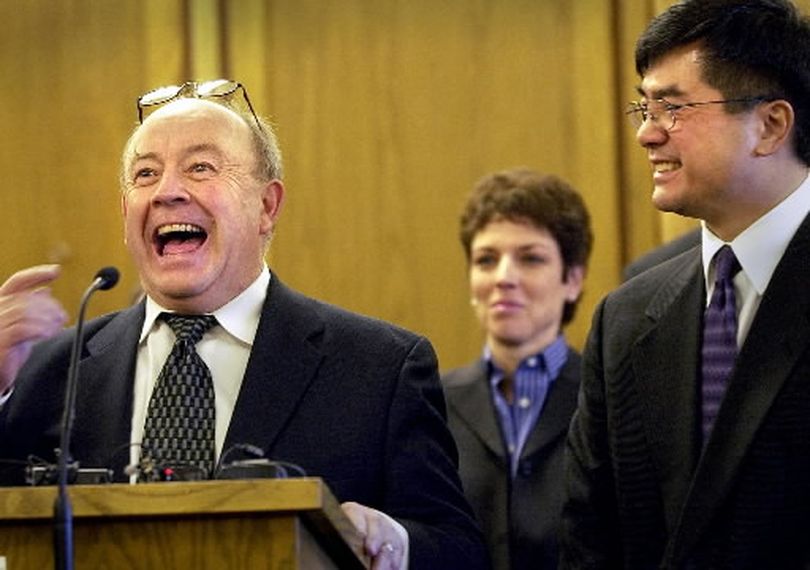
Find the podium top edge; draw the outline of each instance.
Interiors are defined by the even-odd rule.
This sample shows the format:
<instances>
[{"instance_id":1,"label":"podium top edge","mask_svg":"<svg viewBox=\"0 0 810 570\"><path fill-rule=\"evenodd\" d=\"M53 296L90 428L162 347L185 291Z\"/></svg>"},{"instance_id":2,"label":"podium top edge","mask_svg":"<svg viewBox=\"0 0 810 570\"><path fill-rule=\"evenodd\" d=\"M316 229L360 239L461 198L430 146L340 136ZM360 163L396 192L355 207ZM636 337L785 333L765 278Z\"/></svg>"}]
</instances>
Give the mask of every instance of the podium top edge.
<instances>
[{"instance_id":1,"label":"podium top edge","mask_svg":"<svg viewBox=\"0 0 810 570\"><path fill-rule=\"evenodd\" d=\"M74 517L122 517L214 514L331 510L338 504L321 478L308 477L284 479L219 480L188 482L169 482L138 484L73 485L67 489L73 506ZM53 517L53 506L57 491L55 486L37 487L14 487L0 488L0 520L49 519Z\"/></svg>"}]
</instances>

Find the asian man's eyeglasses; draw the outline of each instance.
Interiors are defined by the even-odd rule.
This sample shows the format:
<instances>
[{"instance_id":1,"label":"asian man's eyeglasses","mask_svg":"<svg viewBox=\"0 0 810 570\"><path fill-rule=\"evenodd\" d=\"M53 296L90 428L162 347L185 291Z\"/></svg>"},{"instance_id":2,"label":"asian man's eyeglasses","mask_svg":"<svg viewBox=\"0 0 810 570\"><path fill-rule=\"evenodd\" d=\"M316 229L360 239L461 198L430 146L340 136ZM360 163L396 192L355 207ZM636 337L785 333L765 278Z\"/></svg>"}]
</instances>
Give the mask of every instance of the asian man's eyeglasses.
<instances>
[{"instance_id":1,"label":"asian man's eyeglasses","mask_svg":"<svg viewBox=\"0 0 810 570\"><path fill-rule=\"evenodd\" d=\"M763 96L751 97L683 103L679 104L672 103L662 98L645 101L634 101L629 104L626 112L634 128L638 129L649 119L661 128L670 132L676 125L678 118L678 113L685 108L692 108L707 105L733 103L740 103L763 102L771 98Z\"/></svg>"}]
</instances>

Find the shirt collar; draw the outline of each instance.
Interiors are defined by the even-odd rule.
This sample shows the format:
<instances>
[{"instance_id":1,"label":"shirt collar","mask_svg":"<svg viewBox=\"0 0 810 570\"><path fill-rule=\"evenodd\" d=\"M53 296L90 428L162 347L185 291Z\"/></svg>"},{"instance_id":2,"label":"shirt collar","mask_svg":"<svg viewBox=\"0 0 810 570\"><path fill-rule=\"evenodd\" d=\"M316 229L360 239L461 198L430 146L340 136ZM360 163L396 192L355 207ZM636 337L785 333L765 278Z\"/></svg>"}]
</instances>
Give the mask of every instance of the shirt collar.
<instances>
[{"instance_id":1,"label":"shirt collar","mask_svg":"<svg viewBox=\"0 0 810 570\"><path fill-rule=\"evenodd\" d=\"M741 233L729 244L738 260L742 269L753 285L759 295L763 295L776 267L799 226L810 211L810 177L807 177L798 188L777 205ZM704 275L708 291L709 285L709 271L710 263L717 251L726 243L711 232L703 221L702 226L702 259Z\"/></svg>"},{"instance_id":2,"label":"shirt collar","mask_svg":"<svg viewBox=\"0 0 810 570\"><path fill-rule=\"evenodd\" d=\"M248 345L252 346L271 278L269 270L266 265L255 281L236 297L212 313L216 317L218 324L230 334ZM146 296L145 318L140 337L141 343L152 330L159 315L163 312L172 312L162 307L150 297Z\"/></svg>"},{"instance_id":3,"label":"shirt collar","mask_svg":"<svg viewBox=\"0 0 810 570\"><path fill-rule=\"evenodd\" d=\"M536 354L528 357L521 361L518 366L518 370L522 368L544 368L548 374L550 381L554 381L567 360L569 351L567 343L563 334L560 334L555 340L543 350ZM484 346L483 359L487 366L490 382L493 387L497 387L498 383L502 380L504 373L497 365L492 358L492 352L489 346Z\"/></svg>"}]
</instances>

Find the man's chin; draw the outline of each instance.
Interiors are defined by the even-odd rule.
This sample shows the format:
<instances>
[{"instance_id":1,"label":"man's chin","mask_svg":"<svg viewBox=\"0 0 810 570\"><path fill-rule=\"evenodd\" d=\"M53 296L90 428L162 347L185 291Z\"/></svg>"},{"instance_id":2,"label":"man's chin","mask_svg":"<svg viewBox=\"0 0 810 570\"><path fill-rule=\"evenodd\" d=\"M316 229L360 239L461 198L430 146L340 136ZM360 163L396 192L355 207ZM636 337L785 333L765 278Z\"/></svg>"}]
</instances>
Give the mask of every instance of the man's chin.
<instances>
[{"instance_id":1,"label":"man's chin","mask_svg":"<svg viewBox=\"0 0 810 570\"><path fill-rule=\"evenodd\" d=\"M652 196L652 203L658 211L680 214L682 209L682 204L672 192L662 188L655 187Z\"/></svg>"},{"instance_id":2,"label":"man's chin","mask_svg":"<svg viewBox=\"0 0 810 570\"><path fill-rule=\"evenodd\" d=\"M203 284L195 283L189 279L176 278L166 279L151 279L145 287L145 291L150 297L163 306L167 308L173 308L171 305L178 303L185 304L199 296L206 290Z\"/></svg>"}]
</instances>

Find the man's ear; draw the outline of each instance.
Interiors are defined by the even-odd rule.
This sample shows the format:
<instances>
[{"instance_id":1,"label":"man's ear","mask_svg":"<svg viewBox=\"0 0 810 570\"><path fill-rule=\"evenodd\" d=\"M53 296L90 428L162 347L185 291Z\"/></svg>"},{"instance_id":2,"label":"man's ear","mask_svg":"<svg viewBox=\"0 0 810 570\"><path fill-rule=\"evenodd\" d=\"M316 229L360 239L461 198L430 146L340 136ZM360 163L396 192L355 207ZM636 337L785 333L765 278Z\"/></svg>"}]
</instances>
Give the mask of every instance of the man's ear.
<instances>
[{"instance_id":1,"label":"man's ear","mask_svg":"<svg viewBox=\"0 0 810 570\"><path fill-rule=\"evenodd\" d=\"M774 154L785 145L789 143L795 121L795 115L791 104L787 101L781 99L773 101L761 103L756 110L760 123L759 137L754 152L759 156L768 156Z\"/></svg>"},{"instance_id":2,"label":"man's ear","mask_svg":"<svg viewBox=\"0 0 810 570\"><path fill-rule=\"evenodd\" d=\"M283 184L280 180L274 179L264 185L261 191L262 211L260 230L263 235L270 235L273 231L283 203L285 191Z\"/></svg>"}]
</instances>

